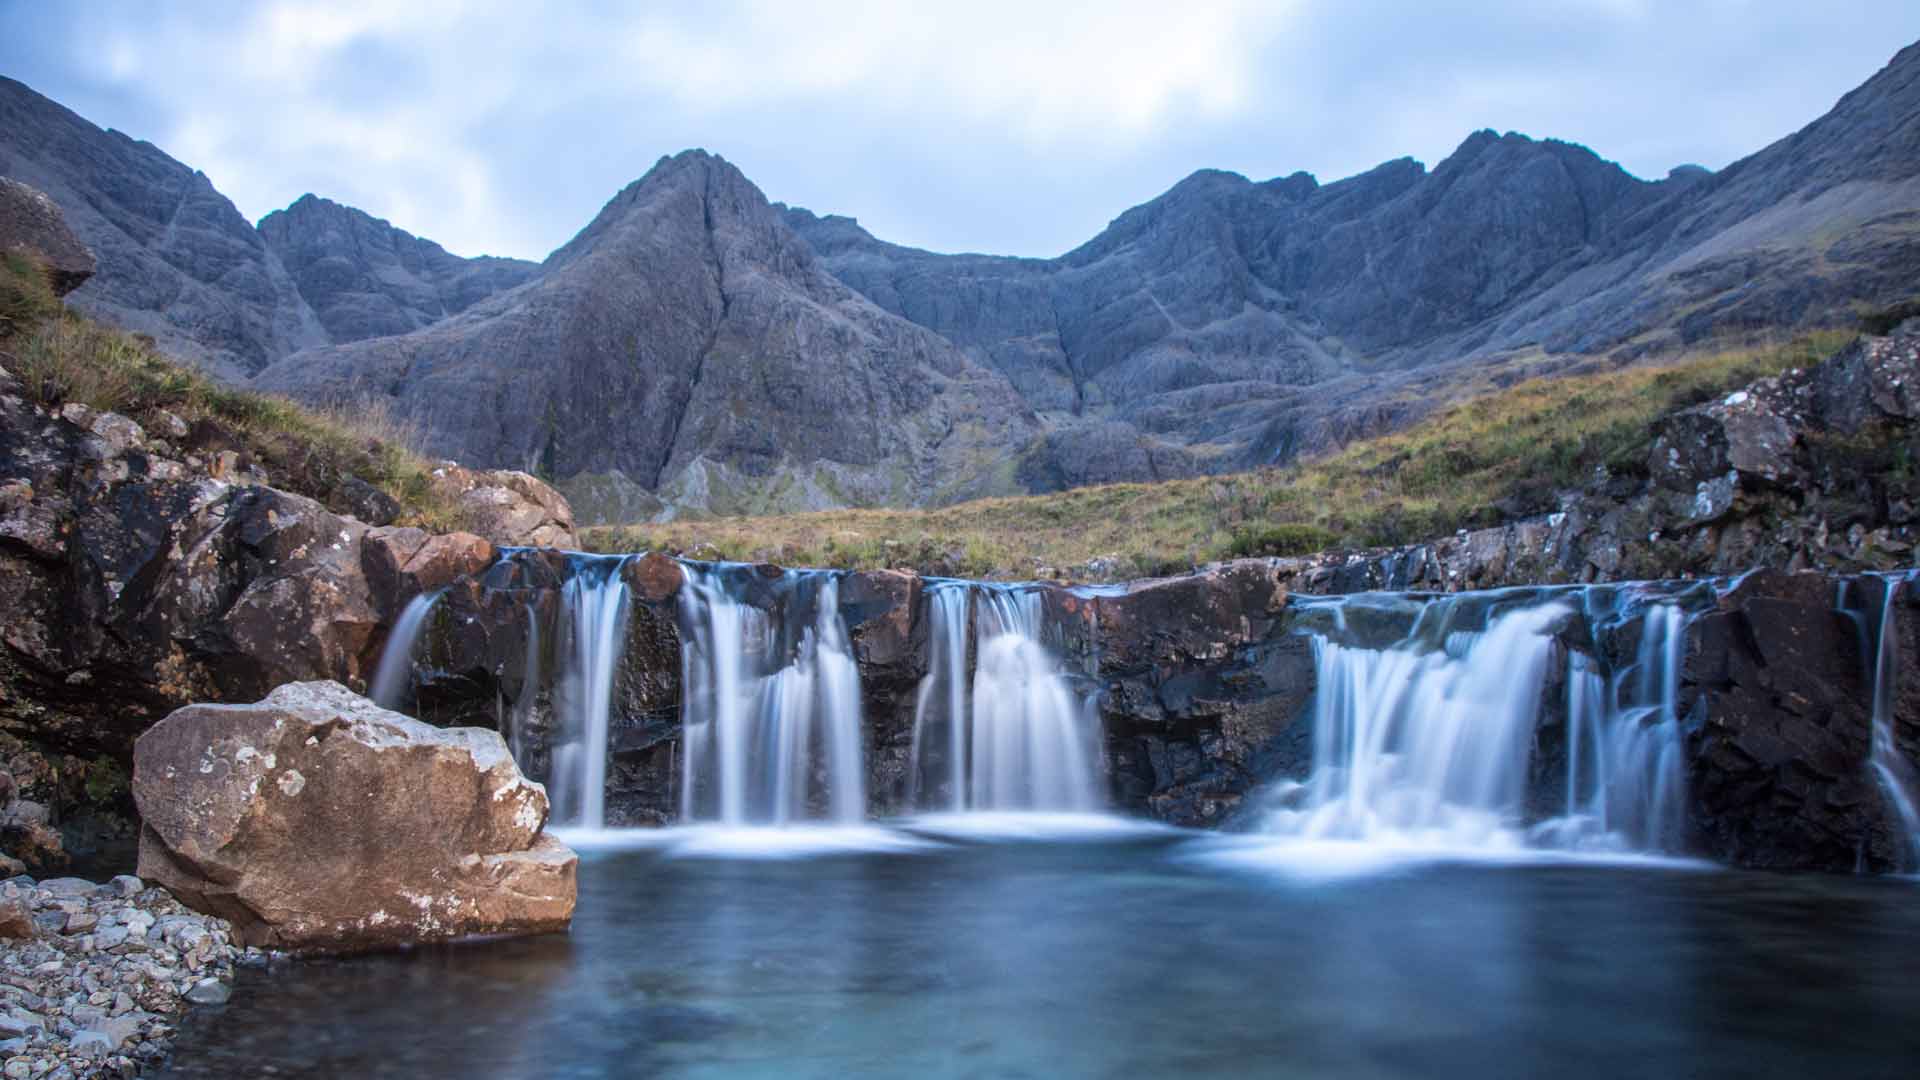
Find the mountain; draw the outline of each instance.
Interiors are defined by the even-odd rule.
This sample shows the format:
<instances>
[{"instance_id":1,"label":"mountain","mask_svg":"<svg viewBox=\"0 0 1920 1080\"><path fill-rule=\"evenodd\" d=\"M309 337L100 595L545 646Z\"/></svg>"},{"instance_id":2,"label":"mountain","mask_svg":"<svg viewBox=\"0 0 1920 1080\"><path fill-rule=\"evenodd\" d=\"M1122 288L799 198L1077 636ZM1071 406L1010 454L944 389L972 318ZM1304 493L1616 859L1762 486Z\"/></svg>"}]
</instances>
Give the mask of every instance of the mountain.
<instances>
[{"instance_id":1,"label":"mountain","mask_svg":"<svg viewBox=\"0 0 1920 1080\"><path fill-rule=\"evenodd\" d=\"M496 462L564 479L582 517L650 516L668 506L740 513L852 504L939 502L1018 490L1011 456L1038 435L1038 424L1009 383L930 330L888 314L828 274L763 196L732 164L699 150L667 158L612 199L588 227L546 260L537 278L415 333L299 352L262 372L255 384L309 400L350 402L380 396L429 435L431 450L466 461Z\"/></svg>"},{"instance_id":2,"label":"mountain","mask_svg":"<svg viewBox=\"0 0 1920 1080\"><path fill-rule=\"evenodd\" d=\"M536 266L520 260L457 258L359 211L310 197L254 226L202 175L148 143L99 127L14 80L0 77L0 174L46 192L61 207L71 228L97 255L98 272L68 300L84 311L154 337L163 349L227 379L240 380L300 349L418 328L529 277Z\"/></svg>"},{"instance_id":3,"label":"mountain","mask_svg":"<svg viewBox=\"0 0 1920 1080\"><path fill-rule=\"evenodd\" d=\"M1257 184L1235 174L1204 170L1120 217L1086 245L1054 260L935 254L884 243L847 218L787 208L786 218L836 276L887 309L946 335L974 358L1005 373L1049 423L1058 475L1028 477L1035 487L1148 475L1137 462L1114 457L1115 445L1152 447L1165 469L1245 467L1328 446L1370 427L1406 421L1471 371L1517 359L1528 371L1552 368L1555 358L1671 350L1724 336L1851 321L1854 305L1904 298L1920 280L1920 49L1913 45L1813 125L1715 174L1693 167L1645 182L1580 146L1477 131L1433 171L1404 158L1327 186L1302 173Z\"/></svg>"},{"instance_id":4,"label":"mountain","mask_svg":"<svg viewBox=\"0 0 1920 1080\"><path fill-rule=\"evenodd\" d=\"M538 264L523 260L493 257L461 258L359 210L307 194L286 209L270 213L258 223L258 233L276 256L334 344L409 332L466 309L479 300L520 285L538 273Z\"/></svg>"},{"instance_id":5,"label":"mountain","mask_svg":"<svg viewBox=\"0 0 1920 1080\"><path fill-rule=\"evenodd\" d=\"M1481 387L1736 339L1853 323L1859 308L1908 298L1920 280L1920 46L1911 46L1812 125L1716 173L1688 165L1644 181L1579 145L1480 130L1432 169L1405 158L1328 185L1303 172L1262 182L1207 169L1118 218L1086 244L1056 259L937 254L886 243L849 218L772 204L731 164L697 150L664 159L544 263L459 258L357 210L310 196L250 228L208 182L149 145L101 130L16 83L0 83L0 169L50 193L99 256L100 272L76 300L222 372L311 400L384 402L423 433L430 449L481 466L530 468L563 484L584 521L875 504L929 505L977 495L1221 472L1277 462L1398 426Z\"/></svg>"}]
</instances>

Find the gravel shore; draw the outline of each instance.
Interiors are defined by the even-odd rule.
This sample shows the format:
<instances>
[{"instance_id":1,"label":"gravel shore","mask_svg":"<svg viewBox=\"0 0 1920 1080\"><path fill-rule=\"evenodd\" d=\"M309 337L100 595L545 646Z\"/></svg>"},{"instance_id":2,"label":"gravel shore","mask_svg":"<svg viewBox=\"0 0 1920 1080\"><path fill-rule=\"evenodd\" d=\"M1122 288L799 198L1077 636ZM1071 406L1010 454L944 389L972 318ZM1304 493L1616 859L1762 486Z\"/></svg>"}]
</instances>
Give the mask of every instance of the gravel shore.
<instances>
[{"instance_id":1,"label":"gravel shore","mask_svg":"<svg viewBox=\"0 0 1920 1080\"><path fill-rule=\"evenodd\" d=\"M236 964L264 963L265 952L235 946L227 921L190 911L159 888L148 888L139 878L121 875L102 885L73 877L39 881L20 875L0 883L0 1076L7 1080L68 1079L136 1076L165 1062L179 1018L189 1007L225 1004Z\"/></svg>"}]
</instances>

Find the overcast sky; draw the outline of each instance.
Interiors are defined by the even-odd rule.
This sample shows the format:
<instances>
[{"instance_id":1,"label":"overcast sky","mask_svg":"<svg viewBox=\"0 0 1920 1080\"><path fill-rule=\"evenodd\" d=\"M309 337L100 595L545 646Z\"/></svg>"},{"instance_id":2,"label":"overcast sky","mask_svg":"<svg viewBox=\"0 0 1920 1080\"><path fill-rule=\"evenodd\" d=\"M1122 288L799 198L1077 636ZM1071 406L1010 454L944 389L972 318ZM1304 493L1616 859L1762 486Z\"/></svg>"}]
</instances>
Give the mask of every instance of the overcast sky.
<instances>
[{"instance_id":1,"label":"overcast sky","mask_svg":"<svg viewBox=\"0 0 1920 1080\"><path fill-rule=\"evenodd\" d=\"M603 4L578 6L426 0L237 4L0 1L0 69L99 123L148 140L204 173L252 219L311 191L361 208L459 253L542 257L586 224L608 198L664 154L702 146L737 163L772 199L855 217L881 238L938 250L1054 256L1088 239L1116 215L1205 166L1262 179L1305 169L1327 182L1405 155L1433 164L1482 126L1577 141L1651 179L1684 162L1720 168L1813 120L1920 34L1920 1L1902 0L1517 0L1511 4L1368 0L1053 3L1046 0Z\"/></svg>"}]
</instances>

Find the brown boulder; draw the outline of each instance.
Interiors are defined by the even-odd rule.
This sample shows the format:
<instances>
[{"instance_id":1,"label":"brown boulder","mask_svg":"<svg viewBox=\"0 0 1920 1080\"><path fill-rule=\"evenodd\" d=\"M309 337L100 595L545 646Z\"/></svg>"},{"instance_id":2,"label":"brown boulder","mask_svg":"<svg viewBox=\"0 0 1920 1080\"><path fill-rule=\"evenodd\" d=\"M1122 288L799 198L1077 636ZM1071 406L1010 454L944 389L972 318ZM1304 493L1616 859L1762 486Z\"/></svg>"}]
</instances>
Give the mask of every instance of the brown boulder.
<instances>
[{"instance_id":1,"label":"brown boulder","mask_svg":"<svg viewBox=\"0 0 1920 1080\"><path fill-rule=\"evenodd\" d=\"M544 788L523 778L496 731L473 728L438 729L380 708L333 682L284 685L256 705L195 705L180 709L142 735L135 746L133 793L144 822L138 875L163 885L191 907L232 920L241 939L256 946L327 951L353 951L479 935L539 933L566 929L574 906L576 856L542 831L549 808Z\"/></svg>"},{"instance_id":2,"label":"brown boulder","mask_svg":"<svg viewBox=\"0 0 1920 1080\"><path fill-rule=\"evenodd\" d=\"M527 473L510 470L476 471L446 461L432 471L434 489L456 502L468 528L501 546L577 548L574 517L569 503L557 490Z\"/></svg>"},{"instance_id":3,"label":"brown boulder","mask_svg":"<svg viewBox=\"0 0 1920 1080\"><path fill-rule=\"evenodd\" d=\"M46 267L49 279L57 295L65 296L94 275L95 257L70 229L57 205L45 194L28 185L0 176L0 251L23 250L38 258Z\"/></svg>"},{"instance_id":4,"label":"brown boulder","mask_svg":"<svg viewBox=\"0 0 1920 1080\"><path fill-rule=\"evenodd\" d=\"M361 559L363 572L371 589L397 612L406 600L420 593L447 586L457 579L481 574L497 560L497 550L492 542L471 533L432 534L412 527L380 527L369 530L363 539Z\"/></svg>"}]
</instances>

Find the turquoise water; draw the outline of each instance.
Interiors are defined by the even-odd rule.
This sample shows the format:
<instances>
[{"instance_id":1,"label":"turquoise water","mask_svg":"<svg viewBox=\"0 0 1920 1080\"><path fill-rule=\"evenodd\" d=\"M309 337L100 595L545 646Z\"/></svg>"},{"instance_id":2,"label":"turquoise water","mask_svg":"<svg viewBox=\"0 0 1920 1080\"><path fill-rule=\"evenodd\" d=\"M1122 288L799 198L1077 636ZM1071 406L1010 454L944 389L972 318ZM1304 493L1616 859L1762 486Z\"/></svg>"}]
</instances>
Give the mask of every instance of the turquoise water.
<instances>
[{"instance_id":1,"label":"turquoise water","mask_svg":"<svg viewBox=\"0 0 1920 1080\"><path fill-rule=\"evenodd\" d=\"M1374 853L1252 848L1170 832L1094 832L1048 842L866 831L837 853L766 859L764 847L722 835L583 854L578 915L571 935L433 949L245 973L229 1007L199 1011L183 1032L170 1075L181 1077L862 1077L1298 1076L1323 1077L1913 1076L1920 1049L1920 887L1910 881L1776 876L1626 863L1383 861Z\"/></svg>"}]
</instances>

